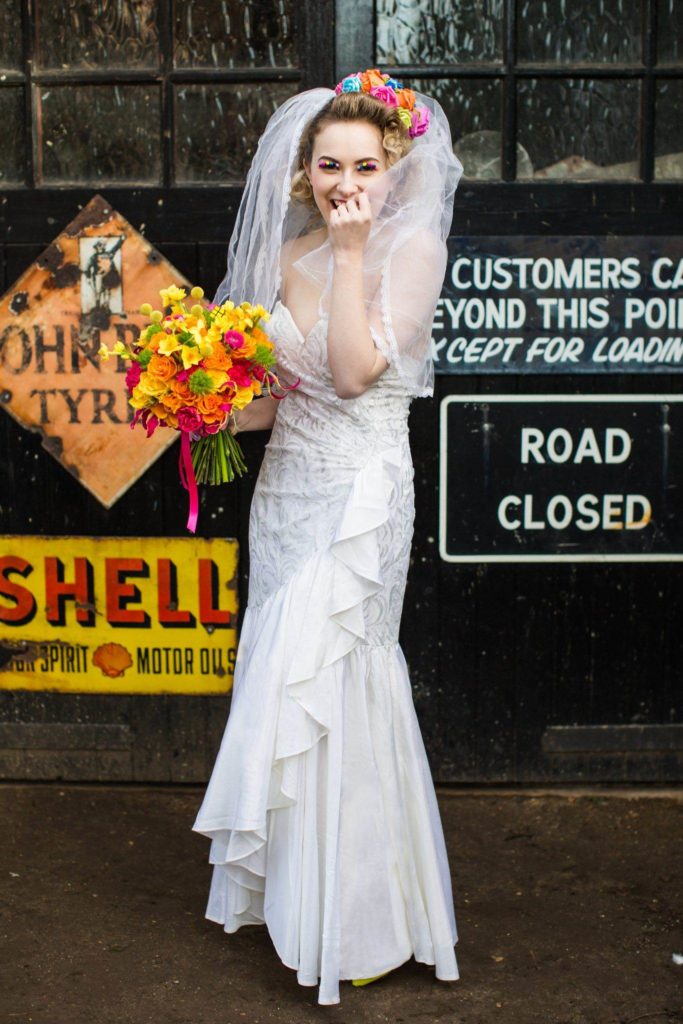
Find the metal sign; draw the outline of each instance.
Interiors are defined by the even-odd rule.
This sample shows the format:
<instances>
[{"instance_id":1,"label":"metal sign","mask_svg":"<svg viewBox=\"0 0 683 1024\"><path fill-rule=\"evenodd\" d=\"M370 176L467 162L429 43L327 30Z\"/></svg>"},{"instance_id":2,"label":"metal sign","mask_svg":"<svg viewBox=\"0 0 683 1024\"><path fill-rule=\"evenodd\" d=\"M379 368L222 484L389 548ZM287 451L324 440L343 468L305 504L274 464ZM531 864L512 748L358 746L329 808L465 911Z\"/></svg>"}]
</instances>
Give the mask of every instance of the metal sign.
<instances>
[{"instance_id":1,"label":"metal sign","mask_svg":"<svg viewBox=\"0 0 683 1024\"><path fill-rule=\"evenodd\" d=\"M197 538L123 538L0 536L0 689L56 690L69 692L222 694L231 690L236 651L238 543L233 540L205 540Z\"/></svg>"},{"instance_id":2,"label":"metal sign","mask_svg":"<svg viewBox=\"0 0 683 1024\"><path fill-rule=\"evenodd\" d=\"M432 343L436 372L447 374L498 373L649 373L683 371L683 237L564 237L508 236L504 237L462 237L449 239L449 267L433 325Z\"/></svg>"},{"instance_id":3,"label":"metal sign","mask_svg":"<svg viewBox=\"0 0 683 1024\"><path fill-rule=\"evenodd\" d=\"M109 509L177 437L175 430L159 430L150 438L129 428L132 412L128 405L124 381L127 365L119 356L103 364L97 354L102 343L135 341L145 320L138 311L144 301L154 302L160 289L172 283L188 285L186 279L101 197L97 194L0 300L0 403L23 426L42 434L43 446L105 506Z\"/></svg>"},{"instance_id":4,"label":"metal sign","mask_svg":"<svg viewBox=\"0 0 683 1024\"><path fill-rule=\"evenodd\" d=\"M450 395L442 400L440 410L440 556L449 562L636 561L683 560L683 395L507 395Z\"/></svg>"}]
</instances>

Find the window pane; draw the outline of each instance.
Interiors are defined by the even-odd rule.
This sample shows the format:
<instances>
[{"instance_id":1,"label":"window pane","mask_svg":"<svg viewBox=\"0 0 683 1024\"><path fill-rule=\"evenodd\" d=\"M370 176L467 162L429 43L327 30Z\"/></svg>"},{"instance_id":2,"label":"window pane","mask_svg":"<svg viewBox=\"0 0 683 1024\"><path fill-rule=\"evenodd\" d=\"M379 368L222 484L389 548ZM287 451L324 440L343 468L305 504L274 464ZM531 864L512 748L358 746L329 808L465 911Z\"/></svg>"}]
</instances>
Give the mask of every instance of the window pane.
<instances>
[{"instance_id":1,"label":"window pane","mask_svg":"<svg viewBox=\"0 0 683 1024\"><path fill-rule=\"evenodd\" d=\"M655 179L683 179L683 80L660 80L657 91L655 157Z\"/></svg>"},{"instance_id":2,"label":"window pane","mask_svg":"<svg viewBox=\"0 0 683 1024\"><path fill-rule=\"evenodd\" d=\"M24 86L8 86L0 89L0 121L3 127L3 144L0 148L0 182L5 183L24 184L24 161L25 157L24 140Z\"/></svg>"},{"instance_id":3,"label":"window pane","mask_svg":"<svg viewBox=\"0 0 683 1024\"><path fill-rule=\"evenodd\" d=\"M278 106L297 91L296 83L263 83L211 86L189 85L178 86L175 94L176 154L176 182L202 182L216 184L242 183L245 179L256 145L268 119Z\"/></svg>"},{"instance_id":4,"label":"window pane","mask_svg":"<svg viewBox=\"0 0 683 1024\"><path fill-rule=\"evenodd\" d=\"M177 0L175 11L174 65L178 68L214 68L218 69L263 66L274 67L287 67L298 66L299 62L294 33L294 0L224 0L220 3L210 0Z\"/></svg>"},{"instance_id":5,"label":"window pane","mask_svg":"<svg viewBox=\"0 0 683 1024\"><path fill-rule=\"evenodd\" d=\"M528 174L518 167L518 176L551 179L630 179L639 176L638 153L639 83L634 81L571 79L563 80L534 79L518 81L518 138L529 157L532 172Z\"/></svg>"},{"instance_id":6,"label":"window pane","mask_svg":"<svg viewBox=\"0 0 683 1024\"><path fill-rule=\"evenodd\" d=\"M659 0L658 15L658 62L663 63L683 63L683 3L679 0Z\"/></svg>"},{"instance_id":7,"label":"window pane","mask_svg":"<svg viewBox=\"0 0 683 1024\"><path fill-rule=\"evenodd\" d=\"M23 65L22 44L22 32L19 0L4 0L0 5L0 69L5 70L21 70Z\"/></svg>"},{"instance_id":8,"label":"window pane","mask_svg":"<svg viewBox=\"0 0 683 1024\"><path fill-rule=\"evenodd\" d=\"M36 0L36 63L40 68L157 68L159 60L157 18L157 0L89 0L71 0L67 3L50 0Z\"/></svg>"},{"instance_id":9,"label":"window pane","mask_svg":"<svg viewBox=\"0 0 683 1024\"><path fill-rule=\"evenodd\" d=\"M159 184L161 163L159 136L160 112L160 95L158 86L71 85L37 89L37 123L42 129L42 136L38 142L39 155L38 180L46 183L125 182Z\"/></svg>"},{"instance_id":10,"label":"window pane","mask_svg":"<svg viewBox=\"0 0 683 1024\"><path fill-rule=\"evenodd\" d=\"M501 162L502 140L500 129L501 117L501 81L490 79L410 79L406 84L419 91L432 96L442 105L450 124L455 153L462 162L466 178L484 180L499 179L501 175Z\"/></svg>"},{"instance_id":11,"label":"window pane","mask_svg":"<svg viewBox=\"0 0 683 1024\"><path fill-rule=\"evenodd\" d=\"M641 60L641 33L640 0L533 0L521 0L518 10L517 29L518 61L525 62L633 63Z\"/></svg>"},{"instance_id":12,"label":"window pane","mask_svg":"<svg viewBox=\"0 0 683 1024\"><path fill-rule=\"evenodd\" d=\"M382 65L463 63L474 62L498 62L502 60L503 0L431 0L376 0L376 61Z\"/></svg>"}]
</instances>

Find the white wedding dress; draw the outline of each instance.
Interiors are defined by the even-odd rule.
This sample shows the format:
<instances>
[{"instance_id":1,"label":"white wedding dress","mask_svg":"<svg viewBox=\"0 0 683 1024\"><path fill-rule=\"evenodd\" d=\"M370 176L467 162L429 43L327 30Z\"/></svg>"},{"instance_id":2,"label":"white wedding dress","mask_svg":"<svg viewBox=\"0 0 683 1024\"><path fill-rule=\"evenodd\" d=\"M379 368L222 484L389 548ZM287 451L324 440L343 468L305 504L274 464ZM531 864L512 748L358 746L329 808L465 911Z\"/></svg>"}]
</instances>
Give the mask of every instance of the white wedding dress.
<instances>
[{"instance_id":1,"label":"white wedding dress","mask_svg":"<svg viewBox=\"0 0 683 1024\"><path fill-rule=\"evenodd\" d=\"M249 590L236 661L231 709L219 753L193 829L212 839L209 860L214 865L206 915L231 934L245 924L266 923L277 953L304 986L319 986L319 1004L339 1003L339 980L375 976L410 959L435 966L436 978L453 981L459 977L454 948L457 936L448 861L435 792L413 702L407 666L398 639L414 522L413 469L406 426L410 401L392 365L361 397L344 401L336 395L326 356L326 319L321 319L304 339L286 307L278 301L266 329L277 345L278 371L282 383L302 382L280 402L255 488L249 522L250 566Z\"/></svg>"}]
</instances>

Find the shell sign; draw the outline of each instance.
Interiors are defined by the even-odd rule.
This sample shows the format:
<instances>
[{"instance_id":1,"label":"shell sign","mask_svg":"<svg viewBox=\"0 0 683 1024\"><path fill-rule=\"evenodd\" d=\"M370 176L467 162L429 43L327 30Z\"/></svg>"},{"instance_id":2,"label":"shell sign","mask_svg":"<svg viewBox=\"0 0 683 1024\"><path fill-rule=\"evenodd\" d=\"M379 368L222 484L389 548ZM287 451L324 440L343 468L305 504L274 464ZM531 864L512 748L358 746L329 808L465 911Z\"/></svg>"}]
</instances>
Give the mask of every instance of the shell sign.
<instances>
[{"instance_id":1,"label":"shell sign","mask_svg":"<svg viewBox=\"0 0 683 1024\"><path fill-rule=\"evenodd\" d=\"M172 282L189 288L189 282L101 197L97 194L0 300L0 403L22 426L41 433L44 447L106 507L111 507L177 437L176 431L159 430L149 440L142 431L130 431L132 411L128 405L124 382L126 363L118 357L103 363L97 355L100 344L136 340L144 323L138 307Z\"/></svg>"},{"instance_id":2,"label":"shell sign","mask_svg":"<svg viewBox=\"0 0 683 1024\"><path fill-rule=\"evenodd\" d=\"M231 690L237 645L237 541L193 538L117 538L0 536L0 689L60 690L69 692L222 694Z\"/></svg>"}]
</instances>

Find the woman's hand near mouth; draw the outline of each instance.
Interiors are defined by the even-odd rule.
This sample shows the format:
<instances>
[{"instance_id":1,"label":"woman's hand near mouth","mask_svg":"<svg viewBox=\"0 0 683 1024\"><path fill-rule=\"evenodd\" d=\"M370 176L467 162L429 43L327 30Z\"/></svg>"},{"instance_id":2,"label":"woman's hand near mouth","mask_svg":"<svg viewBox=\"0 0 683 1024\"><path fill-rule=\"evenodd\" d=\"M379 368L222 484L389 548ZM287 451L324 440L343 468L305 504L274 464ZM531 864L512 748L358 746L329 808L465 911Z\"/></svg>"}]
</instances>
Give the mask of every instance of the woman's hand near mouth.
<instances>
[{"instance_id":1,"label":"woman's hand near mouth","mask_svg":"<svg viewBox=\"0 0 683 1024\"><path fill-rule=\"evenodd\" d=\"M328 228L329 239L335 260L343 259L362 260L363 251L370 232L372 221L372 213L369 199L364 192L359 192L348 200L342 202L331 210Z\"/></svg>"}]
</instances>

